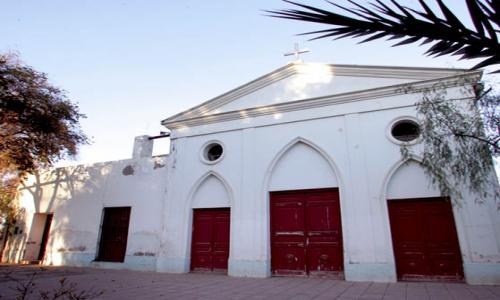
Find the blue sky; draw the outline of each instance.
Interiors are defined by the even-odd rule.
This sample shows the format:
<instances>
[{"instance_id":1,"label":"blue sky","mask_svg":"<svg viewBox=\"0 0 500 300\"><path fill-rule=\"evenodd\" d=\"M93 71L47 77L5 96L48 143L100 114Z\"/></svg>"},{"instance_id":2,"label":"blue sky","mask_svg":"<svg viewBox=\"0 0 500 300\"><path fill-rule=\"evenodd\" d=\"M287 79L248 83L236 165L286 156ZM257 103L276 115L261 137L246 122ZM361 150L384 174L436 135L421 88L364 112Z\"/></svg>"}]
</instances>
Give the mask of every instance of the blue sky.
<instances>
[{"instance_id":1,"label":"blue sky","mask_svg":"<svg viewBox=\"0 0 500 300\"><path fill-rule=\"evenodd\" d=\"M112 0L103 1L55 0L18 0L14 1L2 1L0 13L0 52L16 51L25 63L48 74L51 83L66 90L70 99L78 104L81 112L88 116L82 123L83 130L94 140L91 145L81 147L80 153L72 163L113 160L131 157L134 136L145 134L154 135L165 129L159 123L165 118L236 87L286 64L290 59L283 56L296 42L312 51L302 57L305 62L321 62L328 63L469 68L474 64L469 61L457 61L456 57L430 58L423 56L424 48L409 46L391 48L388 42L373 42L357 46L357 40L347 39L333 42L328 40L308 41L308 38L295 34L324 28L320 26L266 17L263 10L292 7L279 0L228 1L176 1L144 0L140 1ZM449 5L456 14L464 18L468 17L463 0L448 0ZM154 153L167 152L166 143L158 143ZM302 1L328 8L329 4L319 1ZM399 2L415 7L417 0Z\"/></svg>"}]
</instances>

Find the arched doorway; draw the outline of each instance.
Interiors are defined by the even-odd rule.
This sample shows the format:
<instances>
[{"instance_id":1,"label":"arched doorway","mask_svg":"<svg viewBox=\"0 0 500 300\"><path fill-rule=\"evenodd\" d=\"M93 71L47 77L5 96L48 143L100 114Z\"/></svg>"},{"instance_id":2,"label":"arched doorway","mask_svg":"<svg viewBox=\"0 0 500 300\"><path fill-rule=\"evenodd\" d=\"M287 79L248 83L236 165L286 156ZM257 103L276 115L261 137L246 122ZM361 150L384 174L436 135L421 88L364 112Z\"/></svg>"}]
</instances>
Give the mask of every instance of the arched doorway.
<instances>
[{"instance_id":1,"label":"arched doorway","mask_svg":"<svg viewBox=\"0 0 500 300\"><path fill-rule=\"evenodd\" d=\"M271 259L271 271L273 275L289 275L300 276L317 275L343 278L343 249L339 191L337 177L330 161L323 151L315 145L303 139L298 139L283 149L274 161L269 180Z\"/></svg>"},{"instance_id":2,"label":"arched doorway","mask_svg":"<svg viewBox=\"0 0 500 300\"><path fill-rule=\"evenodd\" d=\"M210 173L203 178L194 192L192 201L193 217L191 247L191 271L216 272L227 273L230 244L230 195L224 183L219 176L214 173Z\"/></svg>"},{"instance_id":3,"label":"arched doorway","mask_svg":"<svg viewBox=\"0 0 500 300\"><path fill-rule=\"evenodd\" d=\"M394 173L387 186L387 200L392 240L398 280L451 281L462 281L464 277L461 255L451 202L448 197L442 197L439 192L429 181L419 163L414 160L401 165Z\"/></svg>"}]
</instances>

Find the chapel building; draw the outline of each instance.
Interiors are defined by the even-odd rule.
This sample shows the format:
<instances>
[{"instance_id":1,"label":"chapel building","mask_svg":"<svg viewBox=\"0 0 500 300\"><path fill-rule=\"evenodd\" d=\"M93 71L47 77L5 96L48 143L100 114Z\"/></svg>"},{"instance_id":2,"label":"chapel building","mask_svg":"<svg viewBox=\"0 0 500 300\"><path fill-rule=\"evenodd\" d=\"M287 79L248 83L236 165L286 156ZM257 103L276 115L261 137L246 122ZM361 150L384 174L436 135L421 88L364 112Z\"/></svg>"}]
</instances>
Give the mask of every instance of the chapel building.
<instances>
[{"instance_id":1,"label":"chapel building","mask_svg":"<svg viewBox=\"0 0 500 300\"><path fill-rule=\"evenodd\" d=\"M442 85L446 87L448 100L473 101L474 95L463 92L460 82L464 78L477 83L482 72L454 69L345 65L308 64L298 61L285 66L161 122L170 132L170 154L152 158L153 139L147 136L136 137L132 159L47 170L31 178L20 190L21 217L3 252L3 261L39 262L45 265L91 266L181 273L190 272L221 272L233 276L263 277L276 276L321 276L343 280L391 282L403 280L464 281L473 284L500 284L500 212L493 196L478 205L476 196L463 187L461 202L441 194L420 165L421 152L420 125L415 106L422 97L421 89ZM404 161L401 154L402 145L411 151L413 159ZM492 169L492 182L498 182Z\"/></svg>"}]
</instances>

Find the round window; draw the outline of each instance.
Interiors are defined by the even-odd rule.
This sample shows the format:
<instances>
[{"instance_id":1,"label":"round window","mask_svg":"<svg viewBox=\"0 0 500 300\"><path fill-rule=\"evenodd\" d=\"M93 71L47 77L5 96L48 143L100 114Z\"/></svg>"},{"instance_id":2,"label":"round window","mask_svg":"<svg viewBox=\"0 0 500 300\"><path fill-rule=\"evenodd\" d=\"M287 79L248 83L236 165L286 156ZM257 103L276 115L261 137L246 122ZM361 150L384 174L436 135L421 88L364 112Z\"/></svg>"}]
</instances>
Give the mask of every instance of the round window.
<instances>
[{"instance_id":1,"label":"round window","mask_svg":"<svg viewBox=\"0 0 500 300\"><path fill-rule=\"evenodd\" d=\"M224 148L223 147L220 143L216 142L211 142L206 145L203 149L202 154L202 159L207 163L214 163L218 161L222 158L224 152Z\"/></svg>"},{"instance_id":2,"label":"round window","mask_svg":"<svg viewBox=\"0 0 500 300\"><path fill-rule=\"evenodd\" d=\"M420 135L420 127L418 123L412 120L405 119L397 122L393 125L391 129L391 133L392 137L399 141L404 142L410 142L416 140Z\"/></svg>"}]
</instances>

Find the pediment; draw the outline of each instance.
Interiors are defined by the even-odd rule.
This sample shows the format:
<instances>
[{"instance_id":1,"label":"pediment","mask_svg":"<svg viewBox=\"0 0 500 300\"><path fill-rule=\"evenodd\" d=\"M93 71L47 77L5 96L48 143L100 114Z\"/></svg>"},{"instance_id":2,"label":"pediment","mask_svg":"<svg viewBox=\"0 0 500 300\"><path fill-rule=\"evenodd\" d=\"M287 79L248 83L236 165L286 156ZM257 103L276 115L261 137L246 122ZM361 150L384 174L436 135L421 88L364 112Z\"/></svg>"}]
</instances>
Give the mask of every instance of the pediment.
<instances>
[{"instance_id":1,"label":"pediment","mask_svg":"<svg viewBox=\"0 0 500 300\"><path fill-rule=\"evenodd\" d=\"M247 110L261 107L265 108L275 105L328 96L345 94L386 87L395 86L453 76L462 73L466 70L453 69L368 66L316 64L296 62L287 65L226 93L164 120L162 124L167 126L184 120Z\"/></svg>"}]
</instances>

